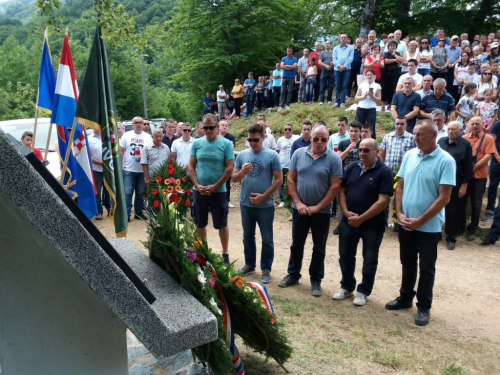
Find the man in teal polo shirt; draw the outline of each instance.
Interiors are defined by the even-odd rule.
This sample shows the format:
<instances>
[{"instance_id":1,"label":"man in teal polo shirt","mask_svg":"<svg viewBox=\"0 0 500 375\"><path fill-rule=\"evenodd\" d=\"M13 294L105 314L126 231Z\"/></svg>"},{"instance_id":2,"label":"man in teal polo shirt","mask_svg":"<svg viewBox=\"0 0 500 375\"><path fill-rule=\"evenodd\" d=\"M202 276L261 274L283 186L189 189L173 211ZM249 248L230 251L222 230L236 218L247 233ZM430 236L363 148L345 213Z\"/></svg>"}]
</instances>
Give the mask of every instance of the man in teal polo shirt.
<instances>
[{"instance_id":1,"label":"man in teal polo shirt","mask_svg":"<svg viewBox=\"0 0 500 375\"><path fill-rule=\"evenodd\" d=\"M421 326L428 324L433 295L433 288L435 276L435 265L437 257L437 246L445 216L445 207L450 198L452 189L455 184L456 163L449 154L436 145L437 127L431 120L421 120L415 125L414 134L417 148L411 150L406 153L398 173L399 180L396 190L396 212L400 228L398 234L400 245L400 258L402 265L402 281L399 297L385 305L387 310L396 310L413 307L412 301L416 294L418 311L415 318L415 324ZM414 291L417 275L417 261L420 261L420 271L417 292Z\"/></svg>"}]
</instances>

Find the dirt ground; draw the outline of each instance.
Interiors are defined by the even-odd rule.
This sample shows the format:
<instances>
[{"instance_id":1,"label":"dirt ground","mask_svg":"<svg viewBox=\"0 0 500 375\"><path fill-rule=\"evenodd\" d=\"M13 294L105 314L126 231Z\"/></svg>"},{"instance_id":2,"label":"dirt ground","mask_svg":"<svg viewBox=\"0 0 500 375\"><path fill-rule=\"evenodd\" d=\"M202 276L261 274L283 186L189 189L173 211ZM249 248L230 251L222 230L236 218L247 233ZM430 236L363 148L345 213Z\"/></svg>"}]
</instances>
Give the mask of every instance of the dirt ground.
<instances>
[{"instance_id":1,"label":"dirt ground","mask_svg":"<svg viewBox=\"0 0 500 375\"><path fill-rule=\"evenodd\" d=\"M416 308L393 313L384 309L384 304L398 296L401 278L397 233L386 231L380 250L379 263L374 289L365 306L358 308L352 305L352 297L342 301L333 301L331 297L339 288L341 276L338 260L338 237L331 234L328 239L322 297L318 298L311 296L307 269L311 258L312 241L309 235L306 245L303 276L299 285L284 289L278 287L278 283L286 274L291 238L291 226L288 209L276 209L274 225L275 255L271 283L267 286L278 317L285 325L285 330L295 352L286 366L292 374L500 374L500 307L499 284L500 249L499 245L481 246L479 239L468 243L464 237L459 238L455 251L448 251L443 240L439 246L433 305L430 325L418 328L413 322ZM236 207L229 213L230 241L230 256L237 270L244 265L241 222L237 194L233 194L233 203ZM241 344L240 350L248 374L285 374L271 359L267 362L258 354L253 353ZM129 225L128 239L146 252L141 242L146 240L146 224L138 220L132 220ZM210 246L218 253L221 249L217 233L209 224L208 237ZM96 224L109 239L114 237L112 223L106 218ZM260 281L260 271L248 277L249 281ZM358 257L356 276L361 281L360 266L362 258ZM337 224L336 220L331 222L331 230Z\"/></svg>"}]
</instances>

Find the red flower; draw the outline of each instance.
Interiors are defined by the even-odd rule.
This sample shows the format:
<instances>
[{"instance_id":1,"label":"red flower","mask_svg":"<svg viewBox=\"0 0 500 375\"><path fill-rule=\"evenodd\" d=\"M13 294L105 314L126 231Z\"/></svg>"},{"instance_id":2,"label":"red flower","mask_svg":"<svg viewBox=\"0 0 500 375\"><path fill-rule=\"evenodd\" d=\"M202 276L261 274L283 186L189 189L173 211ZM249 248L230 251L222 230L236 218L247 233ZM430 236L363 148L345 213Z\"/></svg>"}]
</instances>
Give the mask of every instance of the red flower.
<instances>
[{"instance_id":1,"label":"red flower","mask_svg":"<svg viewBox=\"0 0 500 375\"><path fill-rule=\"evenodd\" d=\"M192 189L188 189L190 190L187 190L186 194L189 196L190 194L191 196Z\"/></svg>"},{"instance_id":2,"label":"red flower","mask_svg":"<svg viewBox=\"0 0 500 375\"><path fill-rule=\"evenodd\" d=\"M287 188L287 194L290 195L291 195L289 190Z\"/></svg>"},{"instance_id":3,"label":"red flower","mask_svg":"<svg viewBox=\"0 0 500 375\"><path fill-rule=\"evenodd\" d=\"M157 208L160 206L159 200L158 202L156 199L153 203L154 207Z\"/></svg>"},{"instance_id":4,"label":"red flower","mask_svg":"<svg viewBox=\"0 0 500 375\"><path fill-rule=\"evenodd\" d=\"M185 205L188 206L190 205L190 203L189 199L185 201Z\"/></svg>"},{"instance_id":5,"label":"red flower","mask_svg":"<svg viewBox=\"0 0 500 375\"><path fill-rule=\"evenodd\" d=\"M176 197L175 195L175 202L181 202L182 198L181 197L177 195Z\"/></svg>"},{"instance_id":6,"label":"red flower","mask_svg":"<svg viewBox=\"0 0 500 375\"><path fill-rule=\"evenodd\" d=\"M186 182L186 178L182 178L181 180L184 184Z\"/></svg>"},{"instance_id":7,"label":"red flower","mask_svg":"<svg viewBox=\"0 0 500 375\"><path fill-rule=\"evenodd\" d=\"M175 197L173 196L172 195L169 199L169 202L173 202Z\"/></svg>"},{"instance_id":8,"label":"red flower","mask_svg":"<svg viewBox=\"0 0 500 375\"><path fill-rule=\"evenodd\" d=\"M171 174L175 173L174 172L174 166L173 162L170 162L168 169L168 173Z\"/></svg>"},{"instance_id":9,"label":"red flower","mask_svg":"<svg viewBox=\"0 0 500 375\"><path fill-rule=\"evenodd\" d=\"M196 261L198 263L203 266L206 264L206 258L203 256L199 254L197 254Z\"/></svg>"},{"instance_id":10,"label":"red flower","mask_svg":"<svg viewBox=\"0 0 500 375\"><path fill-rule=\"evenodd\" d=\"M154 179L158 182L162 182L163 178L160 176L158 176Z\"/></svg>"},{"instance_id":11,"label":"red flower","mask_svg":"<svg viewBox=\"0 0 500 375\"><path fill-rule=\"evenodd\" d=\"M151 192L151 194L156 195L158 195L158 190L156 189L152 189Z\"/></svg>"}]
</instances>

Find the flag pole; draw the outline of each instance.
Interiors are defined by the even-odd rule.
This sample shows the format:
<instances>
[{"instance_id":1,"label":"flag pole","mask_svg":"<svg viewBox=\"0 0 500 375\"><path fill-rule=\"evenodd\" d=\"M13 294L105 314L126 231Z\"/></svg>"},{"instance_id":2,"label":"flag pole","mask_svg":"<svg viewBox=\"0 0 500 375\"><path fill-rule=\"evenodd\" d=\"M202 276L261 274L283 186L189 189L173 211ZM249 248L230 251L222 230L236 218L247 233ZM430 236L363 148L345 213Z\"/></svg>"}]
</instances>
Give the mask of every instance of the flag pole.
<instances>
[{"instance_id":1,"label":"flag pole","mask_svg":"<svg viewBox=\"0 0 500 375\"><path fill-rule=\"evenodd\" d=\"M62 171L61 172L60 183L64 188L64 183L63 183L66 171L70 153L72 151L73 145L73 141L76 129L77 119L75 116L72 127L68 142L67 143L67 147L66 154L64 159Z\"/></svg>"},{"instance_id":2,"label":"flag pole","mask_svg":"<svg viewBox=\"0 0 500 375\"><path fill-rule=\"evenodd\" d=\"M48 134L45 151L44 158L44 160L47 160L50 143L51 135L53 124L54 123L50 122ZM34 145L34 140L33 143ZM36 125L36 122L35 123Z\"/></svg>"},{"instance_id":3,"label":"flag pole","mask_svg":"<svg viewBox=\"0 0 500 375\"><path fill-rule=\"evenodd\" d=\"M37 132L37 124L38 120L39 112L38 106L36 104L35 114L34 127L33 132L33 136L31 150L33 151L35 147L35 143ZM45 159L46 161L46 158Z\"/></svg>"}]
</instances>

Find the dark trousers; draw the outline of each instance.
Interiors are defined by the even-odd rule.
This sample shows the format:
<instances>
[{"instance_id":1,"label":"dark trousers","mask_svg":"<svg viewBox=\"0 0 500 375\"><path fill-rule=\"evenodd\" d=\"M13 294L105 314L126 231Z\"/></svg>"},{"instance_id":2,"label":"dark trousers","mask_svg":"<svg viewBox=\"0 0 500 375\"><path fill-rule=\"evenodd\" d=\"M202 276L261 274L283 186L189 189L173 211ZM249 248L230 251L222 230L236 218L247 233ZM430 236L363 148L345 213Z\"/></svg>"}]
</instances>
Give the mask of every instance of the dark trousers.
<instances>
[{"instance_id":1,"label":"dark trousers","mask_svg":"<svg viewBox=\"0 0 500 375\"><path fill-rule=\"evenodd\" d=\"M376 121L376 108L372 108L368 109L358 107L356 110L356 119L362 124L367 123L365 122L370 123L373 127L373 131L372 138L376 140L376 131L375 127Z\"/></svg>"},{"instance_id":2,"label":"dark trousers","mask_svg":"<svg viewBox=\"0 0 500 375\"><path fill-rule=\"evenodd\" d=\"M350 75L347 90L347 96L350 97L353 86L354 86L354 93L353 98L356 94L358 89L357 80L357 75L361 74L360 71L360 69L351 69L350 71Z\"/></svg>"},{"instance_id":3,"label":"dark trousers","mask_svg":"<svg viewBox=\"0 0 500 375\"><path fill-rule=\"evenodd\" d=\"M104 186L103 179L103 172L93 171L96 187L97 194L96 195L96 202L98 213L101 214L103 213L102 205L104 205L109 214L110 208L110 197L108 192ZM101 196L101 191L102 193L102 199Z\"/></svg>"},{"instance_id":4,"label":"dark trousers","mask_svg":"<svg viewBox=\"0 0 500 375\"><path fill-rule=\"evenodd\" d=\"M326 71L326 70L321 72L320 87L320 101L323 102L325 94L325 90L327 90L327 101L331 103L332 99L333 88L335 81L335 73L333 69L333 67L331 71Z\"/></svg>"},{"instance_id":5,"label":"dark trousers","mask_svg":"<svg viewBox=\"0 0 500 375\"><path fill-rule=\"evenodd\" d=\"M273 107L278 106L280 102L279 102L281 90L281 86L273 86Z\"/></svg>"},{"instance_id":6,"label":"dark trousers","mask_svg":"<svg viewBox=\"0 0 500 375\"><path fill-rule=\"evenodd\" d=\"M395 93L395 92L400 75L386 75L382 74L382 101L390 105L391 105L392 99Z\"/></svg>"},{"instance_id":7,"label":"dark trousers","mask_svg":"<svg viewBox=\"0 0 500 375\"><path fill-rule=\"evenodd\" d=\"M256 96L256 106L259 111L262 110L264 103L264 94L262 93L257 93Z\"/></svg>"},{"instance_id":8,"label":"dark trousers","mask_svg":"<svg viewBox=\"0 0 500 375\"><path fill-rule=\"evenodd\" d=\"M295 77L284 77L286 78L282 78L281 93L281 107L283 108L290 105L292 97L292 93L294 84Z\"/></svg>"},{"instance_id":9,"label":"dark trousers","mask_svg":"<svg viewBox=\"0 0 500 375\"><path fill-rule=\"evenodd\" d=\"M484 194L486 186L487 179L478 179L472 178L468 185L466 194L462 199L460 209L460 223L461 229L464 229L466 225L466 204L469 197L471 202L471 221L467 228L468 233L474 234L478 228L479 224L479 220L481 207L482 203L482 198Z\"/></svg>"},{"instance_id":10,"label":"dark trousers","mask_svg":"<svg viewBox=\"0 0 500 375\"><path fill-rule=\"evenodd\" d=\"M341 287L350 292L354 291L356 284L356 279L354 275L356 263L356 256L358 244L361 238L363 244L362 255L363 253L362 283L358 285L357 291L366 295L370 295L372 291L378 264L379 249L381 244L385 229L384 227L376 229L365 229L352 227L347 223L341 222L339 228L339 262L342 273Z\"/></svg>"},{"instance_id":11,"label":"dark trousers","mask_svg":"<svg viewBox=\"0 0 500 375\"><path fill-rule=\"evenodd\" d=\"M227 201L230 202L230 198L231 182L231 177L229 177L229 178L226 182L227 197Z\"/></svg>"},{"instance_id":12,"label":"dark trousers","mask_svg":"<svg viewBox=\"0 0 500 375\"><path fill-rule=\"evenodd\" d=\"M283 191L285 182L285 178L286 178L288 171L289 173L289 168L282 168L283 182L282 184L279 188L279 194L280 202L283 202Z\"/></svg>"},{"instance_id":13,"label":"dark trousers","mask_svg":"<svg viewBox=\"0 0 500 375\"><path fill-rule=\"evenodd\" d=\"M249 116L253 115L254 99L254 98L253 94L249 94L247 99L246 102L246 115Z\"/></svg>"},{"instance_id":14,"label":"dark trousers","mask_svg":"<svg viewBox=\"0 0 500 375\"><path fill-rule=\"evenodd\" d=\"M447 76L447 72L439 73L437 73L431 72L431 76L432 76L434 82L437 78L442 78L446 80Z\"/></svg>"},{"instance_id":15,"label":"dark trousers","mask_svg":"<svg viewBox=\"0 0 500 375\"><path fill-rule=\"evenodd\" d=\"M310 227L312 231L313 251L309 271L311 281L317 281L321 282L324 276L324 263L326 244L329 232L330 216L329 214L316 213L311 216L307 215L300 215L296 209L293 209L292 216L292 240L290 256L288 267L288 274L297 280L301 278L301 272L305 241L309 232Z\"/></svg>"},{"instance_id":16,"label":"dark trousers","mask_svg":"<svg viewBox=\"0 0 500 375\"><path fill-rule=\"evenodd\" d=\"M494 212L496 206L497 190L500 183L500 165L497 163L492 161L489 168L489 179L488 196L488 200L486 210Z\"/></svg>"},{"instance_id":17,"label":"dark trousers","mask_svg":"<svg viewBox=\"0 0 500 375\"><path fill-rule=\"evenodd\" d=\"M445 78L447 83L446 85L446 89L451 95L453 91L454 69L448 68L448 70L446 74L446 78Z\"/></svg>"},{"instance_id":18,"label":"dark trousers","mask_svg":"<svg viewBox=\"0 0 500 375\"><path fill-rule=\"evenodd\" d=\"M490 229L489 236L493 238L497 242L500 236L500 205L495 209L494 214L494 218L493 223Z\"/></svg>"},{"instance_id":19,"label":"dark trousers","mask_svg":"<svg viewBox=\"0 0 500 375\"><path fill-rule=\"evenodd\" d=\"M435 266L437 258L437 248L439 233L427 233L416 230L412 231L407 231L400 227L398 234L400 245L400 258L402 266L402 282L400 292L400 297L402 301L411 301L417 295L417 308L427 310L431 309L433 294L433 288L435 277ZM417 278L417 261L419 270L419 279L417 291L414 290Z\"/></svg>"},{"instance_id":20,"label":"dark trousers","mask_svg":"<svg viewBox=\"0 0 500 375\"><path fill-rule=\"evenodd\" d=\"M241 113L242 98L234 98L235 116L239 117Z\"/></svg>"},{"instance_id":21,"label":"dark trousers","mask_svg":"<svg viewBox=\"0 0 500 375\"><path fill-rule=\"evenodd\" d=\"M317 75L316 78L316 83L314 89L314 93L313 98L314 102L318 102L320 93L321 85L321 77L322 73L321 69L318 69Z\"/></svg>"},{"instance_id":22,"label":"dark trousers","mask_svg":"<svg viewBox=\"0 0 500 375\"><path fill-rule=\"evenodd\" d=\"M274 106L274 102L273 93L272 89L267 89L266 104L267 108L272 108Z\"/></svg>"},{"instance_id":23,"label":"dark trousers","mask_svg":"<svg viewBox=\"0 0 500 375\"><path fill-rule=\"evenodd\" d=\"M445 207L445 225L446 241L455 243L460 231L460 214L461 210L460 208L463 204L462 200L465 197L459 198L458 195L463 179L461 176L456 176L456 186L453 187L452 190L449 203Z\"/></svg>"}]
</instances>

